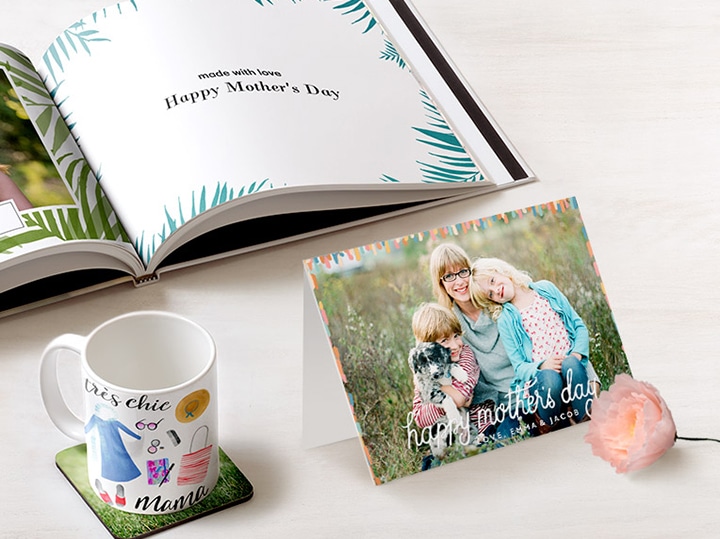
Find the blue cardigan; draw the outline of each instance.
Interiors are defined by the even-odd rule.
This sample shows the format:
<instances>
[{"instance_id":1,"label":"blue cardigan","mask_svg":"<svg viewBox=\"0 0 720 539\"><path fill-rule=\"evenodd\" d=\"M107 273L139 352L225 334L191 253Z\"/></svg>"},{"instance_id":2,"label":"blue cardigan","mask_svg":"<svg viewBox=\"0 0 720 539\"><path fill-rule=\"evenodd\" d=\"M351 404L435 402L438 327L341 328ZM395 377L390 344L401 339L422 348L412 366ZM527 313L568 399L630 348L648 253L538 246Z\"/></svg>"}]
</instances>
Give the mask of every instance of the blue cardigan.
<instances>
[{"instance_id":1,"label":"blue cardigan","mask_svg":"<svg viewBox=\"0 0 720 539\"><path fill-rule=\"evenodd\" d=\"M522 325L520 310L508 302L503 305L503 309L497 323L501 339L515 371L515 387L523 387L525 383L534 379L537 373L539 364L532 361L532 342ZM570 349L568 353L577 353L581 355L581 363L587 368L589 352L589 333L585 325L563 293L552 283L548 281L538 281L530 284L530 288L548 301L552 309L558 313L567 330L570 343Z\"/></svg>"}]
</instances>

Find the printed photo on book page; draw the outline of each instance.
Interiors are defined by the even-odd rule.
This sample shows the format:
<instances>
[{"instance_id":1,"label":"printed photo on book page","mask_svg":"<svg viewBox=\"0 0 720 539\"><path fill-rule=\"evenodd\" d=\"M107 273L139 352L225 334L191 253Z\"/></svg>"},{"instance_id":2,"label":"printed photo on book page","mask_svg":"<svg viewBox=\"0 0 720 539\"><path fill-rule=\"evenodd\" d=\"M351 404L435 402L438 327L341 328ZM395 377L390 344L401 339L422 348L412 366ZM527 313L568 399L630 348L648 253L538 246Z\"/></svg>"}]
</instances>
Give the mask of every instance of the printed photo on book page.
<instances>
[{"instance_id":1,"label":"printed photo on book page","mask_svg":"<svg viewBox=\"0 0 720 539\"><path fill-rule=\"evenodd\" d=\"M322 255L305 261L306 276L313 293L314 315L323 321L324 347L316 353L338 369L337 383L343 385L347 399L338 405L350 408L374 479L378 484L537 437L590 419L594 395L611 384L616 374L630 371L575 197ZM321 426L325 412L319 404L313 414Z\"/></svg>"},{"instance_id":2,"label":"printed photo on book page","mask_svg":"<svg viewBox=\"0 0 720 539\"><path fill-rule=\"evenodd\" d=\"M60 245L73 240L110 240L120 245L124 238L124 233L114 213L98 188L97 182L45 87L25 56L11 47L0 44L0 263L34 251Z\"/></svg>"},{"instance_id":3,"label":"printed photo on book page","mask_svg":"<svg viewBox=\"0 0 720 539\"><path fill-rule=\"evenodd\" d=\"M45 55L41 71L56 90L63 114L73 118L73 131L142 258L147 263L158 245L185 221L220 204L250 195L261 196L270 190L301 191L313 186L320 192L346 187L401 190L410 185L431 189L486 181L427 94L423 91L403 59L363 3L337 1L187 0L133 0L94 14L75 24Z\"/></svg>"}]
</instances>

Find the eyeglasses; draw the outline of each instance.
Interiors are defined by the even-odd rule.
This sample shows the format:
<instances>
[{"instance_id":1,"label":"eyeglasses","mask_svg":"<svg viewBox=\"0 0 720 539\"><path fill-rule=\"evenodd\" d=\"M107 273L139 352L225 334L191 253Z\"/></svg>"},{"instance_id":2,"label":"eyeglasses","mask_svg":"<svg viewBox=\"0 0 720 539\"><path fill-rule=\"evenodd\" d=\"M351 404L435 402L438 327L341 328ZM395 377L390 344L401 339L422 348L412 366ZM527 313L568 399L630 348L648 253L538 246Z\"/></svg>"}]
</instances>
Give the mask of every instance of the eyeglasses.
<instances>
[{"instance_id":1,"label":"eyeglasses","mask_svg":"<svg viewBox=\"0 0 720 539\"><path fill-rule=\"evenodd\" d=\"M156 422L145 423L145 419L138 421L135 425L135 426L138 430L142 430L146 428L149 430L156 430L158 425L164 418L163 418Z\"/></svg>"},{"instance_id":2,"label":"eyeglasses","mask_svg":"<svg viewBox=\"0 0 720 539\"><path fill-rule=\"evenodd\" d=\"M464 268L456 272L452 272L442 275L441 280L447 283L452 282L458 277L462 278L466 278L470 276L471 272L470 268Z\"/></svg>"}]
</instances>

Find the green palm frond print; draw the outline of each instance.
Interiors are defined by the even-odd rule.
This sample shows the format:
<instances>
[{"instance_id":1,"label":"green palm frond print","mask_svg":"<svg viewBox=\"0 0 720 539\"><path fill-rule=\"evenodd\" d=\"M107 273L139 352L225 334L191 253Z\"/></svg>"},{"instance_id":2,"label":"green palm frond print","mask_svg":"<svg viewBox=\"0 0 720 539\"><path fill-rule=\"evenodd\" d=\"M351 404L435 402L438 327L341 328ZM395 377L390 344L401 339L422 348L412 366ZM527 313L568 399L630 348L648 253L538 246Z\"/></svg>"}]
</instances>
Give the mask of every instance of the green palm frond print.
<instances>
[{"instance_id":1,"label":"green palm frond print","mask_svg":"<svg viewBox=\"0 0 720 539\"><path fill-rule=\"evenodd\" d=\"M118 15L123 15L123 8L128 6L128 5L132 7L134 11L138 11L138 7L135 0L130 0L126 2L118 2L114 7L112 6L106 7L93 13L92 16L93 21L96 22L101 18L100 15L102 15L102 18L107 18L111 13L116 11Z\"/></svg>"},{"instance_id":2,"label":"green palm frond print","mask_svg":"<svg viewBox=\"0 0 720 539\"><path fill-rule=\"evenodd\" d=\"M381 59L390 61L396 63L403 70L407 65L396 48L393 43L386 39L385 40L385 49L381 52L380 57Z\"/></svg>"},{"instance_id":3,"label":"green palm frond print","mask_svg":"<svg viewBox=\"0 0 720 539\"><path fill-rule=\"evenodd\" d=\"M111 41L109 39L101 36L98 30L87 28L87 24L83 19L73 24L54 40L43 56L43 62L55 85L61 84L62 80L60 74L64 72L65 65L73 56L82 52L88 55L92 54L91 47L94 43ZM94 12L91 17L95 23L101 18L107 18L116 11L118 15L123 15L123 7L131 6L137 12L136 0L131 0L126 3L117 3L114 9L107 8Z\"/></svg>"},{"instance_id":4,"label":"green palm frond print","mask_svg":"<svg viewBox=\"0 0 720 539\"><path fill-rule=\"evenodd\" d=\"M343 0L340 4L333 6L333 9L340 10L343 15L351 15L356 17L350 24L364 24L365 26L363 33L369 32L372 28L376 26L377 22L371 12L362 0ZM261 6L275 5L273 0L253 0ZM338 0L318 0L321 2L334 2ZM289 0L295 5L302 0Z\"/></svg>"},{"instance_id":5,"label":"green palm frond print","mask_svg":"<svg viewBox=\"0 0 720 539\"><path fill-rule=\"evenodd\" d=\"M333 7L333 8L341 11L343 15L352 15L358 17L352 21L352 24L356 24L365 23L365 28L362 33L368 33L377 23L377 22L370 11L362 0L349 0Z\"/></svg>"},{"instance_id":6,"label":"green palm frond print","mask_svg":"<svg viewBox=\"0 0 720 539\"><path fill-rule=\"evenodd\" d=\"M134 245L136 250L147 265L158 247L175 231L189 220L210 209L235 199L258 192L264 189L270 189L274 188L267 178L259 182L254 182L247 186L241 187L237 192L225 182L216 185L212 198L208 197L208 191L204 186L198 196L193 189L189 200L184 203L178 196L177 209L170 209L165 205L164 210L165 221L160 232L148 234L149 238L147 243L145 231L135 240Z\"/></svg>"},{"instance_id":7,"label":"green palm frond print","mask_svg":"<svg viewBox=\"0 0 720 539\"><path fill-rule=\"evenodd\" d=\"M27 112L56 164L56 168L78 203L78 207L66 206L37 209L21 214L26 228L0 237L0 254L9 253L21 245L52 237L64 240L81 239L104 239L129 241L115 215L100 189L95 177L72 139L69 129L46 89L27 58L12 48L0 46L0 65L4 68Z\"/></svg>"},{"instance_id":8,"label":"green palm frond print","mask_svg":"<svg viewBox=\"0 0 720 539\"><path fill-rule=\"evenodd\" d=\"M425 91L420 91L422 101L428 120L428 128L413 127L424 137L416 140L421 143L429 146L434 150L429 152L429 156L433 158L434 163L418 162L420 166L425 181L430 183L443 182L476 182L485 179L439 111Z\"/></svg>"},{"instance_id":9,"label":"green palm frond print","mask_svg":"<svg viewBox=\"0 0 720 539\"><path fill-rule=\"evenodd\" d=\"M64 144L69 134L64 122L56 112L55 105L41 81L35 73L29 60L12 49L0 46L0 53L8 59L1 64L6 70L17 91L30 115L33 111L37 114L35 123L45 140L50 142L51 150L54 153Z\"/></svg>"},{"instance_id":10,"label":"green palm frond print","mask_svg":"<svg viewBox=\"0 0 720 539\"><path fill-rule=\"evenodd\" d=\"M274 5L272 0L254 0L255 2L261 6ZM302 0L289 0L294 4Z\"/></svg>"},{"instance_id":11,"label":"green palm frond print","mask_svg":"<svg viewBox=\"0 0 720 539\"><path fill-rule=\"evenodd\" d=\"M83 239L119 239L129 242L128 238L114 214L108 202L99 190L99 186L95 184L97 188L94 197L84 196L80 198L80 207L67 206L40 208L24 212L21 217L26 227L16 234L0 236L0 254L11 254L13 249L29 243L49 238L58 238L65 241ZM86 170L78 172L77 185L87 184L90 171ZM88 167L83 159L77 159L69 165L68 170L74 167Z\"/></svg>"}]
</instances>

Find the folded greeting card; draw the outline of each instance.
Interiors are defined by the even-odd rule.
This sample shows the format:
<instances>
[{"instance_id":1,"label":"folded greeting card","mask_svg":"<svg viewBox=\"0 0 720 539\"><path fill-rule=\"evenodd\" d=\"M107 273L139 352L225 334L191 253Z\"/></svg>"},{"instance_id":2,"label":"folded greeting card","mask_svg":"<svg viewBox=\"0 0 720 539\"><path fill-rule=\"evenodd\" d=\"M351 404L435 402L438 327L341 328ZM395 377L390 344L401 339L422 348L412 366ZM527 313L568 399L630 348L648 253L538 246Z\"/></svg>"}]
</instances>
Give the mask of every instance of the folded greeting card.
<instances>
[{"instance_id":1,"label":"folded greeting card","mask_svg":"<svg viewBox=\"0 0 720 539\"><path fill-rule=\"evenodd\" d=\"M305 261L304 432L306 446L320 445L359 435L372 475L378 484L553 432L589 420L595 395L610 385L616 374L630 371L575 197L569 198L334 252Z\"/></svg>"}]
</instances>

